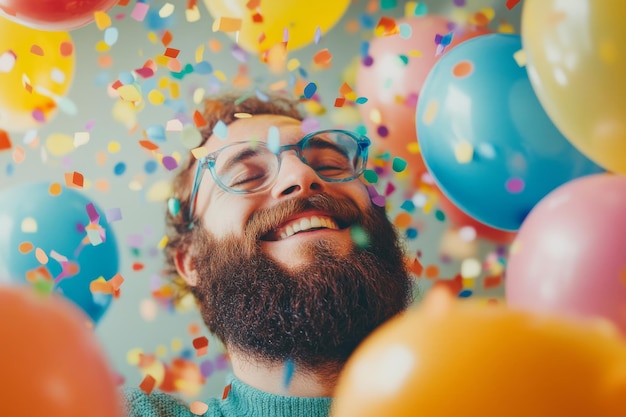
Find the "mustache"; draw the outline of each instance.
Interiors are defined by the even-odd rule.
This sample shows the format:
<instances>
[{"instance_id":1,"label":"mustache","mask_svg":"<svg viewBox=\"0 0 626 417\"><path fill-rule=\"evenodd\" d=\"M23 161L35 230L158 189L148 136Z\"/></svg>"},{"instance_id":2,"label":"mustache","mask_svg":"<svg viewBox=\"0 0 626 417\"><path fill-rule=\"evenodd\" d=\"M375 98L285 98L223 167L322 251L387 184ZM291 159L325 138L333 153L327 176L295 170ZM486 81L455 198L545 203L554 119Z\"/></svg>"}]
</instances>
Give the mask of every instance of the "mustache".
<instances>
[{"instance_id":1,"label":"mustache","mask_svg":"<svg viewBox=\"0 0 626 417\"><path fill-rule=\"evenodd\" d=\"M316 210L328 213L338 224L342 228L352 224L356 222L360 222L362 215L361 211L355 203L349 199L337 198L332 197L325 193L310 196L306 198L293 198L283 201L272 207L260 210L252 214L246 223L245 230L245 234L251 239L257 240L278 227L297 214L307 210Z\"/></svg>"}]
</instances>

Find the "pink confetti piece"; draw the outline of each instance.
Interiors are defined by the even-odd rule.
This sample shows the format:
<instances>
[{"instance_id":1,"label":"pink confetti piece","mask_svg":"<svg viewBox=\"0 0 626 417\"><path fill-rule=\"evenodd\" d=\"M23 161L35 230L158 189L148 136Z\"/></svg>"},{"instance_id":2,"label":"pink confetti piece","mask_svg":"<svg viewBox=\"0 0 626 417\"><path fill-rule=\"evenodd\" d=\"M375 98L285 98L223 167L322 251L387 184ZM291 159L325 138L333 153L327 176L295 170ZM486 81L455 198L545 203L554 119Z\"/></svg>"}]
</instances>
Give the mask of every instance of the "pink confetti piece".
<instances>
[{"instance_id":1,"label":"pink confetti piece","mask_svg":"<svg viewBox=\"0 0 626 417\"><path fill-rule=\"evenodd\" d=\"M131 18L142 23L145 18L149 9L149 4L145 3L141 3L137 2L131 13Z\"/></svg>"}]
</instances>

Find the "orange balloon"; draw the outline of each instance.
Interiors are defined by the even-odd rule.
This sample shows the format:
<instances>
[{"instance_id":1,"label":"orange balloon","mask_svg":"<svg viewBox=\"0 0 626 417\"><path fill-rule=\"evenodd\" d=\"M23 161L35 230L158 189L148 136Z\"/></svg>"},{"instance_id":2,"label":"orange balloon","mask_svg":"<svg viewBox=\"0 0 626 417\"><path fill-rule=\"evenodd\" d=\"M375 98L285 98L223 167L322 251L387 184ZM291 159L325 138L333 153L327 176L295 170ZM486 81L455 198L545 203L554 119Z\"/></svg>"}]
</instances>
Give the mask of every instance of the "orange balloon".
<instances>
[{"instance_id":1,"label":"orange balloon","mask_svg":"<svg viewBox=\"0 0 626 417\"><path fill-rule=\"evenodd\" d=\"M379 328L356 349L340 376L331 411L332 417L377 417L382 416L405 417L545 417L563 416L574 417L626 417L626 342L608 322L578 322L511 310L502 305L486 305L473 301L457 301L439 291L432 290L422 306L393 319Z\"/></svg>"},{"instance_id":2,"label":"orange balloon","mask_svg":"<svg viewBox=\"0 0 626 417\"><path fill-rule=\"evenodd\" d=\"M0 351L0 397L0 416L92 417L123 417L123 412L114 376L92 330L87 327L89 320L81 311L67 300L56 295L43 295L36 293L29 287L0 287L0 332L2 343Z\"/></svg>"}]
</instances>

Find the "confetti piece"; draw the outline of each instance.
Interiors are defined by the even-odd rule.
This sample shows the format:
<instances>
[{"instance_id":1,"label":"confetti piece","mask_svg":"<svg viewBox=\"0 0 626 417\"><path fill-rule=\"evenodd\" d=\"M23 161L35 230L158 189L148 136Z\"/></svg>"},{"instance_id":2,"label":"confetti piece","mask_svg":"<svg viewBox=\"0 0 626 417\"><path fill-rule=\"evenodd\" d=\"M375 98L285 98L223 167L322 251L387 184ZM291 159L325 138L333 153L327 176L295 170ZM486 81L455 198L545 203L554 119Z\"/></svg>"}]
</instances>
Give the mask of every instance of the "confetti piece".
<instances>
[{"instance_id":1,"label":"confetti piece","mask_svg":"<svg viewBox=\"0 0 626 417\"><path fill-rule=\"evenodd\" d=\"M229 397L228 396L231 388L231 384L229 384L224 388L222 396L222 400L224 400Z\"/></svg>"},{"instance_id":2,"label":"confetti piece","mask_svg":"<svg viewBox=\"0 0 626 417\"><path fill-rule=\"evenodd\" d=\"M294 361L288 358L285 362L284 367L283 384L283 388L288 389L290 385L293 378L295 367Z\"/></svg>"},{"instance_id":3,"label":"confetti piece","mask_svg":"<svg viewBox=\"0 0 626 417\"><path fill-rule=\"evenodd\" d=\"M139 387L142 391L148 395L152 392L156 385L156 381L155 378L148 374L144 378L139 385ZM142 3L138 3L136 4L140 4Z\"/></svg>"},{"instance_id":4,"label":"confetti piece","mask_svg":"<svg viewBox=\"0 0 626 417\"><path fill-rule=\"evenodd\" d=\"M106 29L111 26L111 20L110 16L106 13L102 11L95 11L94 14L94 20L98 29L102 31L102 30Z\"/></svg>"},{"instance_id":5,"label":"confetti piece","mask_svg":"<svg viewBox=\"0 0 626 417\"><path fill-rule=\"evenodd\" d=\"M122 219L122 215L121 208L110 208L105 210L105 217L108 223L110 223L121 220Z\"/></svg>"},{"instance_id":6,"label":"confetti piece","mask_svg":"<svg viewBox=\"0 0 626 417\"><path fill-rule=\"evenodd\" d=\"M65 173L65 183L67 187L82 188L84 183L84 178L82 174L78 172L74 171L74 172Z\"/></svg>"},{"instance_id":7,"label":"confetti piece","mask_svg":"<svg viewBox=\"0 0 626 417\"><path fill-rule=\"evenodd\" d=\"M18 250L21 254L25 254L28 253L33 250L34 246L31 242L21 242L18 246Z\"/></svg>"},{"instance_id":8,"label":"confetti piece","mask_svg":"<svg viewBox=\"0 0 626 417\"><path fill-rule=\"evenodd\" d=\"M508 10L510 10L514 8L521 0L507 0L506 2L506 6Z\"/></svg>"},{"instance_id":9,"label":"confetti piece","mask_svg":"<svg viewBox=\"0 0 626 417\"><path fill-rule=\"evenodd\" d=\"M159 10L158 13L159 17L164 18L171 16L174 12L176 7L172 4L168 2L169 3L165 3Z\"/></svg>"},{"instance_id":10,"label":"confetti piece","mask_svg":"<svg viewBox=\"0 0 626 417\"><path fill-rule=\"evenodd\" d=\"M74 148L84 145L88 143L90 139L90 135L89 132L75 132L74 136L73 143Z\"/></svg>"},{"instance_id":11,"label":"confetti piece","mask_svg":"<svg viewBox=\"0 0 626 417\"><path fill-rule=\"evenodd\" d=\"M16 60L16 54L12 51L10 50L5 52L0 55L0 73L7 73L11 71L14 67Z\"/></svg>"},{"instance_id":12,"label":"confetti piece","mask_svg":"<svg viewBox=\"0 0 626 417\"><path fill-rule=\"evenodd\" d=\"M464 78L470 75L473 71L473 66L472 62L468 61L461 61L454 66L452 70L453 75L458 78Z\"/></svg>"},{"instance_id":13,"label":"confetti piece","mask_svg":"<svg viewBox=\"0 0 626 417\"><path fill-rule=\"evenodd\" d=\"M375 36L389 36L394 35L399 33L399 29L395 19L386 16L382 16L379 20L374 31Z\"/></svg>"},{"instance_id":14,"label":"confetti piece","mask_svg":"<svg viewBox=\"0 0 626 417\"><path fill-rule=\"evenodd\" d=\"M461 275L463 279L472 278L477 278L481 274L482 270L481 263L477 259L469 258L463 260L461 264Z\"/></svg>"},{"instance_id":15,"label":"confetti piece","mask_svg":"<svg viewBox=\"0 0 626 417\"><path fill-rule=\"evenodd\" d=\"M149 10L149 4L145 3L141 3L137 2L134 7L131 13L131 18L142 23L145 18L146 15Z\"/></svg>"},{"instance_id":16,"label":"confetti piece","mask_svg":"<svg viewBox=\"0 0 626 417\"><path fill-rule=\"evenodd\" d=\"M432 101L428 102L422 118L424 125L430 125L435 119L437 115L438 111L439 105L438 101L434 100L430 100Z\"/></svg>"},{"instance_id":17,"label":"confetti piece","mask_svg":"<svg viewBox=\"0 0 626 417\"><path fill-rule=\"evenodd\" d=\"M187 22L193 23L199 21L201 17L200 12L200 11L197 5L193 5L192 7L188 7L185 11L185 15Z\"/></svg>"},{"instance_id":18,"label":"confetti piece","mask_svg":"<svg viewBox=\"0 0 626 417\"><path fill-rule=\"evenodd\" d=\"M0 130L0 151L11 149L12 145L11 140L9 135L6 131L2 130Z\"/></svg>"},{"instance_id":19,"label":"confetti piece","mask_svg":"<svg viewBox=\"0 0 626 417\"><path fill-rule=\"evenodd\" d=\"M173 216L177 216L180 211L180 200L179 200L175 198L169 198L167 202L167 205L169 213Z\"/></svg>"},{"instance_id":20,"label":"confetti piece","mask_svg":"<svg viewBox=\"0 0 626 417\"><path fill-rule=\"evenodd\" d=\"M327 66L331 63L332 59L332 55L328 49L324 48L316 53L313 57L313 62L317 65Z\"/></svg>"},{"instance_id":21,"label":"confetti piece","mask_svg":"<svg viewBox=\"0 0 626 417\"><path fill-rule=\"evenodd\" d=\"M44 52L40 45L33 44L32 46L31 44L30 52L34 55L40 56L44 56Z\"/></svg>"},{"instance_id":22,"label":"confetti piece","mask_svg":"<svg viewBox=\"0 0 626 417\"><path fill-rule=\"evenodd\" d=\"M523 179L519 178L511 178L506 181L505 186L506 190L510 193L512 194L516 194L520 193L524 190L525 186Z\"/></svg>"},{"instance_id":23,"label":"confetti piece","mask_svg":"<svg viewBox=\"0 0 626 417\"><path fill-rule=\"evenodd\" d=\"M136 102L141 100L141 94L136 85L131 84L129 85L123 85L118 88L117 91L121 99L125 101L132 102Z\"/></svg>"},{"instance_id":24,"label":"confetti piece","mask_svg":"<svg viewBox=\"0 0 626 417\"><path fill-rule=\"evenodd\" d=\"M193 115L193 119L194 123L197 128L201 128L207 125L207 123L203 116L201 112L197 110L195 110Z\"/></svg>"},{"instance_id":25,"label":"confetti piece","mask_svg":"<svg viewBox=\"0 0 626 417\"><path fill-rule=\"evenodd\" d=\"M37 222L34 218L30 217L27 217L22 220L21 225L21 231L24 233L36 233L38 229Z\"/></svg>"},{"instance_id":26,"label":"confetti piece","mask_svg":"<svg viewBox=\"0 0 626 417\"><path fill-rule=\"evenodd\" d=\"M527 63L527 60L526 51L522 50L518 50L520 51L515 52L513 56L516 62L519 67L525 67Z\"/></svg>"},{"instance_id":27,"label":"confetti piece","mask_svg":"<svg viewBox=\"0 0 626 417\"><path fill-rule=\"evenodd\" d=\"M26 271L25 277L28 282L34 283L39 281L43 281L52 282L52 277L46 266L42 266Z\"/></svg>"},{"instance_id":28,"label":"confetti piece","mask_svg":"<svg viewBox=\"0 0 626 417\"><path fill-rule=\"evenodd\" d=\"M439 267L434 264L430 264L432 265L428 265L425 269L425 277L431 279L437 278L439 275Z\"/></svg>"},{"instance_id":29,"label":"confetti piece","mask_svg":"<svg viewBox=\"0 0 626 417\"><path fill-rule=\"evenodd\" d=\"M242 23L242 19L238 18L224 17L220 17L213 22L212 29L213 32L221 31L224 32L236 32L241 30Z\"/></svg>"},{"instance_id":30,"label":"confetti piece","mask_svg":"<svg viewBox=\"0 0 626 417\"><path fill-rule=\"evenodd\" d=\"M455 144L454 149L455 158L457 163L461 164L465 164L470 162L473 160L474 150L473 146L470 142L466 141L462 141L462 142Z\"/></svg>"},{"instance_id":31,"label":"confetti piece","mask_svg":"<svg viewBox=\"0 0 626 417\"><path fill-rule=\"evenodd\" d=\"M190 408L191 413L195 414L196 415L204 415L208 410L208 405L200 401L195 401L191 403Z\"/></svg>"}]
</instances>

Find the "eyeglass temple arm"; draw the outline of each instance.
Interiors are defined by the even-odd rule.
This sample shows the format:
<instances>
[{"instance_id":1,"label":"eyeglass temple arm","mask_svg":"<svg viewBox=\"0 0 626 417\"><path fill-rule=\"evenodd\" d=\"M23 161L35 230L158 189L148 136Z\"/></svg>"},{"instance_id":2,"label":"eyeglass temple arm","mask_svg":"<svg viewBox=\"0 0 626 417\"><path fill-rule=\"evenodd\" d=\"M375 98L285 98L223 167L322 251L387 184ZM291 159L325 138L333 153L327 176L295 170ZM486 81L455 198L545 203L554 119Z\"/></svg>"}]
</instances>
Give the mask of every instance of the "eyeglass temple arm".
<instances>
[{"instance_id":1,"label":"eyeglass temple arm","mask_svg":"<svg viewBox=\"0 0 626 417\"><path fill-rule=\"evenodd\" d=\"M194 182L189 200L189 209L188 213L189 221L193 221L193 217L195 205L196 198L200 183L202 179L202 175L203 165L202 161L199 161L196 170L194 177Z\"/></svg>"}]
</instances>

